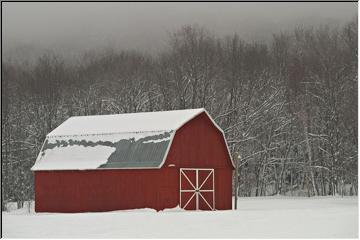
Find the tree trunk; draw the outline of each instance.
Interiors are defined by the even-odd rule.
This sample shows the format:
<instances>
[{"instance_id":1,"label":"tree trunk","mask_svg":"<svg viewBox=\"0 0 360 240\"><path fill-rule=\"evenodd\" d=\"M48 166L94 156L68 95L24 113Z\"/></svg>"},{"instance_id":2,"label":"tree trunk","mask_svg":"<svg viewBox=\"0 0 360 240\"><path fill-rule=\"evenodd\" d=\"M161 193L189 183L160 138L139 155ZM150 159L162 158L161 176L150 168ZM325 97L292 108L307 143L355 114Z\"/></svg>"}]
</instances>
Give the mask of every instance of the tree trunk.
<instances>
[{"instance_id":1,"label":"tree trunk","mask_svg":"<svg viewBox=\"0 0 360 240\"><path fill-rule=\"evenodd\" d=\"M239 157L238 153L235 153L234 155L235 165L236 163L235 170L235 189L234 193L235 197L235 210L237 210L237 204L239 183L238 184L239 180L238 173L239 167L238 160L239 162Z\"/></svg>"},{"instance_id":2,"label":"tree trunk","mask_svg":"<svg viewBox=\"0 0 360 240\"><path fill-rule=\"evenodd\" d=\"M306 146L307 150L308 160L308 170L310 174L312 186L315 196L318 196L318 192L316 186L314 175L312 167L312 152L310 143L308 135L308 130L307 123L304 123L304 130Z\"/></svg>"}]
</instances>

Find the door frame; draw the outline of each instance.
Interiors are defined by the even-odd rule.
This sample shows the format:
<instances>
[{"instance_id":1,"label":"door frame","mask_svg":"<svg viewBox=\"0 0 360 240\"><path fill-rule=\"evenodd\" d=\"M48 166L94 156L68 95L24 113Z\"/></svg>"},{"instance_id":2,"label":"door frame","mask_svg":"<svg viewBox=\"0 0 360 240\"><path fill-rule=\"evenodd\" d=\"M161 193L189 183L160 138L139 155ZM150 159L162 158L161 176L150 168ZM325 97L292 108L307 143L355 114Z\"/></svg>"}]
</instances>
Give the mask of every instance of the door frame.
<instances>
[{"instance_id":1,"label":"door frame","mask_svg":"<svg viewBox=\"0 0 360 240\"><path fill-rule=\"evenodd\" d=\"M195 210L200 210L199 207L199 198L201 197L205 203L209 206L210 210L214 211L215 209L215 170L212 168L180 168L179 171L179 203L180 208L181 208L185 209L186 207L191 201L194 196L196 197L196 205ZM185 192L192 192L194 193L189 199L187 203L182 208L182 193L184 193ZM212 176L212 190L201 190L201 188L207 181L210 176ZM195 171L195 182L196 180L195 187L193 184L190 180L186 175L184 171ZM199 184L199 171L210 171L210 172L202 183ZM201 192L212 192L212 207L207 201L204 196L202 196ZM182 176L188 181L193 188L194 189L182 189L182 181L183 177Z\"/></svg>"}]
</instances>

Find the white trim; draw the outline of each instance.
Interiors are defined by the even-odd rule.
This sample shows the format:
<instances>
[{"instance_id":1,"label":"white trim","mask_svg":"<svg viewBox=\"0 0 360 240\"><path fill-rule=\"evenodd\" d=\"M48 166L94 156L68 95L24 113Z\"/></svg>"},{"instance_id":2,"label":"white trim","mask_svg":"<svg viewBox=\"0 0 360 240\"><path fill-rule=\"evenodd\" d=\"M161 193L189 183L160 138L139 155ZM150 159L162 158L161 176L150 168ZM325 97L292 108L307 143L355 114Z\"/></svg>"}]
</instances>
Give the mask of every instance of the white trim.
<instances>
[{"instance_id":1,"label":"white trim","mask_svg":"<svg viewBox=\"0 0 360 240\"><path fill-rule=\"evenodd\" d=\"M35 165L30 169L33 171L96 171L113 170L148 170L152 170L159 169L159 167L131 167L113 168L94 168L76 169L33 169L33 168Z\"/></svg>"},{"instance_id":2,"label":"white trim","mask_svg":"<svg viewBox=\"0 0 360 240\"><path fill-rule=\"evenodd\" d=\"M199 210L199 196L200 192L198 191L200 191L198 185L199 187L198 180L198 174L199 170L197 168L196 170L196 190L195 188L196 192L195 190L196 196L196 210Z\"/></svg>"},{"instance_id":3,"label":"white trim","mask_svg":"<svg viewBox=\"0 0 360 240\"><path fill-rule=\"evenodd\" d=\"M35 167L37 161L41 159L41 154L44 147L46 141L48 137L46 136L44 140L38 155L33 166L32 166L30 170L33 171L39 171L33 168Z\"/></svg>"},{"instance_id":4,"label":"white trim","mask_svg":"<svg viewBox=\"0 0 360 240\"><path fill-rule=\"evenodd\" d=\"M215 183L214 185L215 179L215 171L213 171L213 179L212 177L213 189L214 193L213 194L213 203L214 209L213 209L214 211L216 206L215 199Z\"/></svg>"},{"instance_id":5,"label":"white trim","mask_svg":"<svg viewBox=\"0 0 360 240\"><path fill-rule=\"evenodd\" d=\"M156 168L158 169L162 168L162 167L164 164L166 160L172 144L173 140L177 130L174 130L170 138L170 141L167 148L162 161L158 167Z\"/></svg>"},{"instance_id":6,"label":"white trim","mask_svg":"<svg viewBox=\"0 0 360 240\"><path fill-rule=\"evenodd\" d=\"M209 171L210 170L214 170L214 168L180 168L183 170L197 170L195 169L202 171L200 170L205 170Z\"/></svg>"},{"instance_id":7,"label":"white trim","mask_svg":"<svg viewBox=\"0 0 360 240\"><path fill-rule=\"evenodd\" d=\"M179 176L179 204L180 208L182 204L181 197L181 191L182 187L181 186L182 182L181 171L180 169Z\"/></svg>"},{"instance_id":8,"label":"white trim","mask_svg":"<svg viewBox=\"0 0 360 240\"><path fill-rule=\"evenodd\" d=\"M222 133L223 137L228 153L230 159L233 167L235 168L235 166L234 162L232 158L232 156L227 143L224 131L220 128L212 118L208 112L204 109L205 112L209 118L218 130Z\"/></svg>"}]
</instances>

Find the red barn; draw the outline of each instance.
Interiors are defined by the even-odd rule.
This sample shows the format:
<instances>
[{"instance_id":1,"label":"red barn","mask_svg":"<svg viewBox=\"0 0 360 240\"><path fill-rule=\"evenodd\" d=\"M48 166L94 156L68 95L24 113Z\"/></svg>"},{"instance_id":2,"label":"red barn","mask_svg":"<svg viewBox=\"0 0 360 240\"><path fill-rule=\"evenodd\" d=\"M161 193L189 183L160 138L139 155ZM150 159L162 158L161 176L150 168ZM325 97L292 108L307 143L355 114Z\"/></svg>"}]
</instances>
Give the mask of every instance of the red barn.
<instances>
[{"instance_id":1,"label":"red barn","mask_svg":"<svg viewBox=\"0 0 360 240\"><path fill-rule=\"evenodd\" d=\"M187 210L219 210L232 209L232 173L234 166L222 131L211 118L205 109L191 109L186 110L108 115L71 117L51 132L47 136L35 164L32 169L35 175L35 212L88 212L143 208L152 208L158 210L169 208L180 207Z\"/></svg>"}]
</instances>

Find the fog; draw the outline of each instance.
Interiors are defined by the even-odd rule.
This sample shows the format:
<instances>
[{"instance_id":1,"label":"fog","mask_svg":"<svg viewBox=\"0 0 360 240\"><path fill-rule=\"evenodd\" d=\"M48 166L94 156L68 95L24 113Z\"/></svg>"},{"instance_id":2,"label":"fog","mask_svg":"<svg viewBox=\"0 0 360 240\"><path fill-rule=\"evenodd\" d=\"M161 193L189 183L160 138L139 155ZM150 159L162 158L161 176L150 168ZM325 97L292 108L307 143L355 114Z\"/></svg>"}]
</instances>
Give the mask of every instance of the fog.
<instances>
[{"instance_id":1,"label":"fog","mask_svg":"<svg viewBox=\"0 0 360 240\"><path fill-rule=\"evenodd\" d=\"M236 32L245 40L268 40L274 32L287 31L296 26L341 25L357 16L357 3L273 3L213 3L209 2L199 3L81 3L33 3L7 2L2 5L3 48L5 58L29 58L47 51L53 51L61 54L66 57L77 55L82 52L105 48L128 49L133 49L150 53L155 53L167 46L168 34L187 24L195 24L206 27L210 32L219 36L227 35Z\"/></svg>"}]
</instances>

